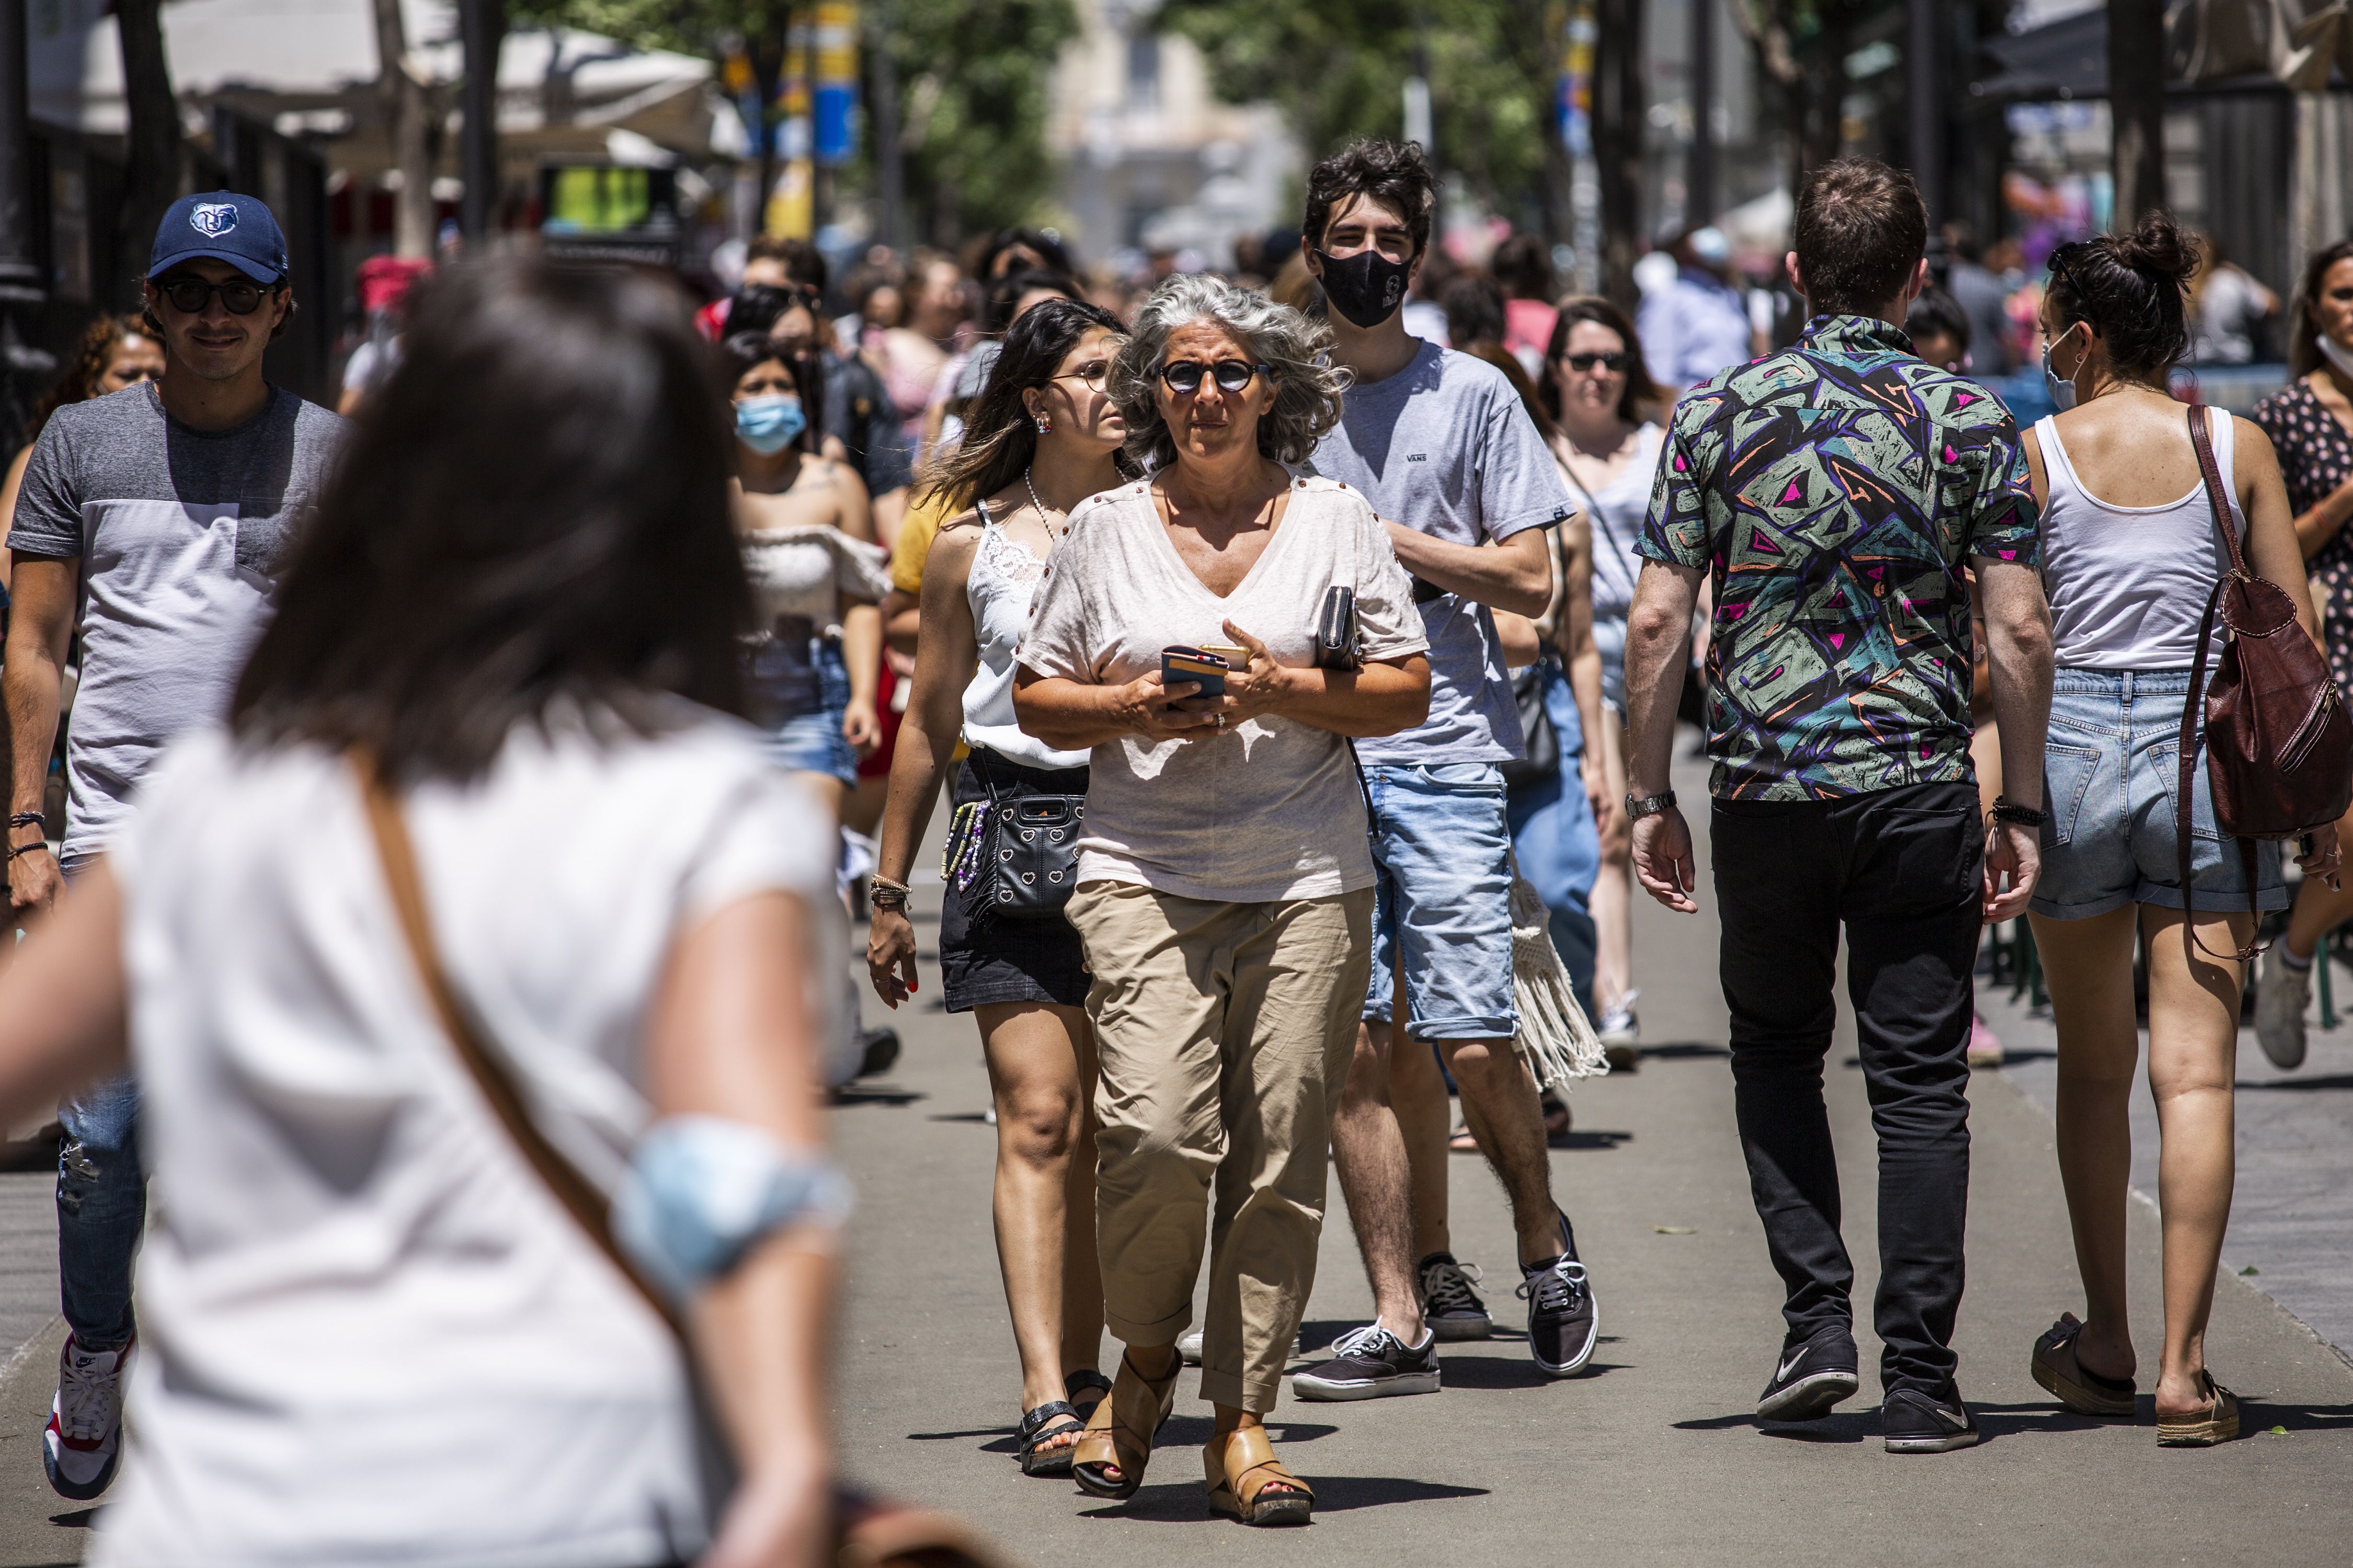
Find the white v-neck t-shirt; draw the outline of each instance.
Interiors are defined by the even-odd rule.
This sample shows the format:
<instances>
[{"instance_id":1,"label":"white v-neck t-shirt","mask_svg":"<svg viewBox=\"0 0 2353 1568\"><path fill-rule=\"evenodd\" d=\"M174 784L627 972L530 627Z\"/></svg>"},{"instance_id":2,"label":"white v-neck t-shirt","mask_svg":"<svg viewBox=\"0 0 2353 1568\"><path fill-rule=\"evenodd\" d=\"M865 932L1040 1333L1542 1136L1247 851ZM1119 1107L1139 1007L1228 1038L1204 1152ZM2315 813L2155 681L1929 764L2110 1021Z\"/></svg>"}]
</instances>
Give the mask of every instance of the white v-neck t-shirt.
<instances>
[{"instance_id":1,"label":"white v-neck t-shirt","mask_svg":"<svg viewBox=\"0 0 2353 1568\"><path fill-rule=\"evenodd\" d=\"M1164 647L1231 642L1221 624L1228 618L1262 641L1280 665L1311 667L1314 624L1332 586L1348 585L1356 595L1364 658L1383 661L1425 651L1429 644L1406 572L1362 493L1326 479L1295 479L1286 508L1259 559L1227 598L1211 593L1176 552L1145 481L1097 494L1071 513L1069 532L1050 561L1018 658L1037 674L1113 686L1157 670ZM1153 742L1134 734L1093 748L1078 879L1140 884L1174 896L1227 902L1258 902L1327 897L1373 884L1363 803L1347 741L1334 733L1278 717L1261 717L1197 741Z\"/></svg>"}]
</instances>

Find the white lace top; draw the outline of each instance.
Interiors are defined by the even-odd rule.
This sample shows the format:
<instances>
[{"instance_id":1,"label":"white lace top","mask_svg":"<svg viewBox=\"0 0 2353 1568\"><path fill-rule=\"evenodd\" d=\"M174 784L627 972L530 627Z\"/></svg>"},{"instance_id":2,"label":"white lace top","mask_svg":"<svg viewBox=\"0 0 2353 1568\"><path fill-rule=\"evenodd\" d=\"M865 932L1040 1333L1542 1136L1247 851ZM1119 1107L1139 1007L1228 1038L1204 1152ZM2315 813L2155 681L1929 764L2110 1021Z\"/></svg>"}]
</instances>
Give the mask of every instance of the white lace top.
<instances>
[{"instance_id":1,"label":"white lace top","mask_svg":"<svg viewBox=\"0 0 2353 1568\"><path fill-rule=\"evenodd\" d=\"M1029 623L1032 598L1046 571L1045 562L1026 546L1007 537L982 502L983 531L968 573L967 595L974 618L978 651L977 669L963 696L963 735L967 745L988 750L1015 762L1047 770L1088 766L1091 751L1059 752L1018 729L1012 702L1017 647Z\"/></svg>"},{"instance_id":2,"label":"white lace top","mask_svg":"<svg viewBox=\"0 0 2353 1568\"><path fill-rule=\"evenodd\" d=\"M739 539L763 629L772 629L779 618L807 618L821 635L839 627L842 603L880 603L891 587L883 571L884 552L824 524L795 524L741 532Z\"/></svg>"}]
</instances>

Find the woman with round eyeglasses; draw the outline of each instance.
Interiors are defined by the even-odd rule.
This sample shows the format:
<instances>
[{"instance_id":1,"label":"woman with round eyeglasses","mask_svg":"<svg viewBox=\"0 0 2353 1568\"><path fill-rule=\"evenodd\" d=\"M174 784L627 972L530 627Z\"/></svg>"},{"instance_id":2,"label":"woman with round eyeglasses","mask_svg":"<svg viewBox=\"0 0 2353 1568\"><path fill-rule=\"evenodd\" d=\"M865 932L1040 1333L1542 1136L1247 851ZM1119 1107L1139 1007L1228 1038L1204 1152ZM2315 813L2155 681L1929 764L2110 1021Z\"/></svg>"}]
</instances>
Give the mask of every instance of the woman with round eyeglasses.
<instances>
[{"instance_id":1,"label":"woman with round eyeglasses","mask_svg":"<svg viewBox=\"0 0 2353 1568\"><path fill-rule=\"evenodd\" d=\"M85 331L75 357L37 405L27 429L26 443L11 461L0 487L0 520L13 519L18 492L35 443L51 416L60 407L115 393L161 377L165 365L161 341L138 314L122 314L100 317ZM0 584L5 583L10 562L9 552L0 547Z\"/></svg>"},{"instance_id":2,"label":"woman with round eyeglasses","mask_svg":"<svg viewBox=\"0 0 2353 1568\"><path fill-rule=\"evenodd\" d=\"M1426 635L1387 533L1360 492L1293 473L1338 419L1345 374L1326 362L1330 330L1261 295L1198 273L1171 279L1146 300L1109 380L1128 427L1127 449L1154 477L1097 496L1075 510L1019 648L1014 705L1022 728L1050 746L1092 753L1085 826L1068 915L1083 942L1098 1057L1096 1212L1108 1327L1128 1348L1073 1455L1073 1479L1091 1495L1124 1499L1141 1486L1155 1435L1172 1408L1203 1250L1212 1237L1200 1389L1217 1411L1204 1461L1208 1508L1254 1524L1304 1522L1314 1494L1277 1460L1265 1432L1316 1268L1332 1109L1344 1081L1369 973L1374 870L1348 737L1388 734L1422 721L1430 701ZM1354 605L1354 668L1318 668L1315 632L1337 590Z\"/></svg>"},{"instance_id":3,"label":"woman with round eyeglasses","mask_svg":"<svg viewBox=\"0 0 2353 1568\"><path fill-rule=\"evenodd\" d=\"M2353 531L2346 527L2353 518L2353 238L2318 251L2306 266L2290 312L2289 384L2258 404L2251 417L2273 443L2294 515L2295 531L2319 602L2324 647L2339 687L2353 692ZM2256 985L2256 1034L2266 1058L2282 1070L2301 1067L2306 1052L2306 1021L2316 953L2332 931L2353 917L2353 896L2315 877L2302 881L2286 932L2262 962ZM2338 825L2339 840L2353 840L2353 815Z\"/></svg>"},{"instance_id":4,"label":"woman with round eyeglasses","mask_svg":"<svg viewBox=\"0 0 2353 1568\"><path fill-rule=\"evenodd\" d=\"M1584 754L1585 788L1599 826L1602 858L1590 904L1598 932L1594 985L1598 1032L1614 1070L1630 1070L1638 1062L1639 1022L1630 967L1632 888L1630 833L1622 805L1627 790L1624 666L1627 619L1642 563L1635 550L1651 499L1663 442L1663 430L1649 415L1659 401L1632 322L1612 304L1597 297L1576 297L1561 302L1537 387L1558 428L1554 456L1582 502L1592 538L1592 637L1601 658L1600 708Z\"/></svg>"},{"instance_id":5,"label":"woman with round eyeglasses","mask_svg":"<svg viewBox=\"0 0 2353 1568\"><path fill-rule=\"evenodd\" d=\"M998 1145L993 1211L1003 1281L1023 1373L1017 1450L1024 1475L1068 1475L1082 1426L1110 1385L1098 1370L1103 1298L1095 1259L1094 1143L1087 1112L1094 1079L1092 1035L1083 1007L1089 986L1078 933L1056 910L1043 919L997 920L985 900L993 880L976 876L983 812L1020 814L1023 803L1086 795L1088 752L1058 749L1021 731L1014 712L1015 653L1039 585L1081 502L1121 480L1116 458L1127 426L1103 388L1121 323L1103 309L1054 298L1014 323L955 451L923 476L922 501L956 508L925 556L913 692L895 750L871 899L870 978L885 1005L894 1010L916 991L916 938L906 910L914 857L959 739L970 752L955 775L949 871L937 938L946 1010L976 1016L991 1089Z\"/></svg>"}]
</instances>

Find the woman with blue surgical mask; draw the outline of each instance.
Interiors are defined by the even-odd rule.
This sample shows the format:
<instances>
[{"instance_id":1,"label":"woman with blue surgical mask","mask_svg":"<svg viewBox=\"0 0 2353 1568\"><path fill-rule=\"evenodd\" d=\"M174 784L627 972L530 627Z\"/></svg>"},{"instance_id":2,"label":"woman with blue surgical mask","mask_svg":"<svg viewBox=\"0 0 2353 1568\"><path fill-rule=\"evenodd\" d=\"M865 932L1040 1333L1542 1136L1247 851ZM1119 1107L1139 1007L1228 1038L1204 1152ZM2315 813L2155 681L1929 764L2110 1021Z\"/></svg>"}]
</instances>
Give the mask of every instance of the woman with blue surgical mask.
<instances>
[{"instance_id":1,"label":"woman with blue surgical mask","mask_svg":"<svg viewBox=\"0 0 2353 1568\"><path fill-rule=\"evenodd\" d=\"M823 376L814 359L791 353L762 333L729 337L722 349L736 436L735 519L758 608L758 629L747 656L747 697L753 720L770 733L772 753L782 766L804 775L837 810L854 782L857 762L880 742L875 690L881 636L879 604L889 586L873 533L867 492L853 468L818 454Z\"/></svg>"}]
</instances>

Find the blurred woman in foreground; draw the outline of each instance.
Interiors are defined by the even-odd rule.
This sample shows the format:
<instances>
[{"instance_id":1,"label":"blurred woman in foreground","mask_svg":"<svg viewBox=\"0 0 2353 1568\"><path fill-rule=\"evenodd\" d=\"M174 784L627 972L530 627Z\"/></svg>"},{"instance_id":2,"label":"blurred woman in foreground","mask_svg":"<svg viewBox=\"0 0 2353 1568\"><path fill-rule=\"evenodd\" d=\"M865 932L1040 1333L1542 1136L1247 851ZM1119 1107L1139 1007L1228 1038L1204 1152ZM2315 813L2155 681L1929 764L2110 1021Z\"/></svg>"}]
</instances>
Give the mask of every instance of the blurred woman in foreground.
<instances>
[{"instance_id":1,"label":"blurred woman in foreground","mask_svg":"<svg viewBox=\"0 0 2353 1568\"><path fill-rule=\"evenodd\" d=\"M729 516L730 437L707 355L668 289L622 276L513 261L461 268L420 296L406 348L297 553L224 728L193 731L150 776L136 825L0 977L0 1107L16 1118L125 1065L143 1082L149 1159L172 1201L151 1220L138 1287L148 1339L131 1394L140 1441L91 1558L102 1563L817 1563L828 1517L820 1357L842 1182L825 1153L812 1079L813 1024L814 910L831 892L834 834L823 808L769 764L754 731L721 714L740 703L736 638L751 608ZM641 1289L664 1294L689 1321L743 1477L723 1521L710 1517L681 1346ZM543 1136L596 1211L613 1205L640 1289L565 1207L517 1141L519 1126ZM451 1016L501 1067L524 1110L510 1122L442 1018ZM716 1170L761 1219L735 1224L703 1199Z\"/></svg>"}]
</instances>

